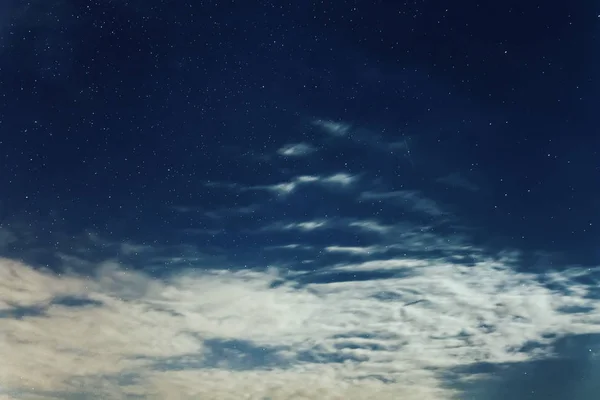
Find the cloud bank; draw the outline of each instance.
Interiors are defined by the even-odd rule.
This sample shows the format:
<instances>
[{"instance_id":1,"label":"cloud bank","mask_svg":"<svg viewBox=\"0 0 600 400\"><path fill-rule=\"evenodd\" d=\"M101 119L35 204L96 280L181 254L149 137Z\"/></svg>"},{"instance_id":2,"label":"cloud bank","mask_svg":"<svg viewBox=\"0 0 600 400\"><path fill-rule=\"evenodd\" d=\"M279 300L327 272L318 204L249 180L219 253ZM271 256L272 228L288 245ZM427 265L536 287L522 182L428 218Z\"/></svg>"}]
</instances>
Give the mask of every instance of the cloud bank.
<instances>
[{"instance_id":1,"label":"cloud bank","mask_svg":"<svg viewBox=\"0 0 600 400\"><path fill-rule=\"evenodd\" d=\"M98 398L199 399L263 399L444 399L459 398L442 377L450 370L480 363L521 362L552 357L551 343L557 338L573 334L600 332L600 306L591 294L593 287L580 282L595 271L571 269L541 276L513 271L510 258L480 259L471 267L441 260L394 258L333 265L327 273L371 274L369 279L322 281L317 274L295 274L274 268L266 270L182 271L160 280L109 261L99 264L87 276L38 270L14 260L0 259L0 393L7 398L20 399ZM386 279L377 279L381 272L387 272Z\"/></svg>"}]
</instances>

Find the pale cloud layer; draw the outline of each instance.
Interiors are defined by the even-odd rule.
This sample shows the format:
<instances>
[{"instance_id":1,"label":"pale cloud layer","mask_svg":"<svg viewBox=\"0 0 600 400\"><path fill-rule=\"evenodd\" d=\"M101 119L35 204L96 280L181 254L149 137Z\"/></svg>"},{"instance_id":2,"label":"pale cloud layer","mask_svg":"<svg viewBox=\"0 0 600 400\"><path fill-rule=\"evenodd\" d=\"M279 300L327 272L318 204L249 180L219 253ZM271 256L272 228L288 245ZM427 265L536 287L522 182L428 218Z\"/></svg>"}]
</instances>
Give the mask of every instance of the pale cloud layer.
<instances>
[{"instance_id":1,"label":"pale cloud layer","mask_svg":"<svg viewBox=\"0 0 600 400\"><path fill-rule=\"evenodd\" d=\"M480 363L522 362L551 356L551 337L600 332L600 304L589 295L593 288L580 283L592 270L571 269L541 276L517 272L510 267L512 255L492 259L479 258L475 265L465 266L442 261L404 258L375 260L331 266L330 272L388 271L393 273L392 278L296 285L287 272L276 269L263 271L225 270L206 272L187 270L159 281L110 261L96 266L87 278L71 272L59 275L6 259L0 260L0 394L12 399L63 399L78 392L83 398L127 399L136 395L151 399L352 399L448 399L461 397L446 387L441 374L450 369ZM242 343L223 353L214 348L214 343ZM527 343L540 343L536 350L526 350ZM255 354L267 351L271 361ZM552 283L552 289L539 282ZM209 361L220 354L216 363Z\"/></svg>"}]
</instances>

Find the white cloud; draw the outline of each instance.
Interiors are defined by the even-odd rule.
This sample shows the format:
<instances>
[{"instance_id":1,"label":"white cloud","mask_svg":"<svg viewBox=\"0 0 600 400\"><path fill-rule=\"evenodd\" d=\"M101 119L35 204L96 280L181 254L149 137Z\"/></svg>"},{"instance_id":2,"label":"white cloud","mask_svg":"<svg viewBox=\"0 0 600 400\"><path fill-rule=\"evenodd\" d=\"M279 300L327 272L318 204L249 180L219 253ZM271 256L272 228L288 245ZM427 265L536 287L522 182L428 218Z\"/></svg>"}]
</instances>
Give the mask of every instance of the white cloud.
<instances>
[{"instance_id":1,"label":"white cloud","mask_svg":"<svg viewBox=\"0 0 600 400\"><path fill-rule=\"evenodd\" d=\"M356 179L356 177L345 173L339 173L332 175L323 179L323 182L327 183L338 184L345 186L350 184L353 183Z\"/></svg>"},{"instance_id":2,"label":"white cloud","mask_svg":"<svg viewBox=\"0 0 600 400\"><path fill-rule=\"evenodd\" d=\"M333 253L343 253L357 255L371 255L375 253L380 253L386 249L379 246L366 246L362 247L358 246L325 246L325 251Z\"/></svg>"},{"instance_id":3,"label":"white cloud","mask_svg":"<svg viewBox=\"0 0 600 400\"><path fill-rule=\"evenodd\" d=\"M266 189L281 195L286 195L291 193L301 186L309 184L318 184L324 186L347 186L353 183L358 177L343 173L337 173L329 176L322 176L304 175L293 178L291 181L270 185L257 186L256 189Z\"/></svg>"},{"instance_id":4,"label":"white cloud","mask_svg":"<svg viewBox=\"0 0 600 400\"><path fill-rule=\"evenodd\" d=\"M283 229L288 230L295 230L310 231L321 228L325 228L329 225L328 221L324 220L317 220L313 221L309 221L293 223L290 223L283 226Z\"/></svg>"},{"instance_id":5,"label":"white cloud","mask_svg":"<svg viewBox=\"0 0 600 400\"><path fill-rule=\"evenodd\" d=\"M419 259L386 259L333 267L332 271L398 271L396 278L296 285L286 280L277 268L265 271L229 270L206 272L187 270L160 281L112 263L101 263L89 277L66 273L62 275L41 271L15 261L0 260L0 314L32 306L42 313L19 318L0 317L0 385L16 399L34 399L32 388L43 399L44 391L58 393L54 398L65 398L65 394L90 390L87 396L122 399L137 395L152 399L246 399L397 399L400 394L407 399L449 399L456 394L445 389L440 374L450 368L481 362L496 363L525 361L551 356L544 346L551 343L550 334L600 333L600 304L587 294L594 288L579 283L582 277L597 271L568 269L545 276L555 289L544 286L537 275L517 272L509 267L510 258L479 259L474 267ZM209 368L198 367L211 355L209 340L239 340L261 349L272 351L277 362L268 367L232 368L226 359ZM66 296L93 300L95 304L74 307L55 301ZM543 345L536 351L518 350L531 341ZM195 363L196 367L177 365L176 358ZM569 314L563 310L575 307L588 310Z\"/></svg>"},{"instance_id":6,"label":"white cloud","mask_svg":"<svg viewBox=\"0 0 600 400\"><path fill-rule=\"evenodd\" d=\"M288 182L284 183L281 183L269 186L268 189L272 190L278 194L283 195L288 194L292 192L297 188L298 184L297 182Z\"/></svg>"},{"instance_id":7,"label":"white cloud","mask_svg":"<svg viewBox=\"0 0 600 400\"><path fill-rule=\"evenodd\" d=\"M349 224L352 227L356 227L363 230L368 231L374 232L382 234L389 232L393 228L390 226L383 225L376 221L372 220L365 220L363 221L354 221Z\"/></svg>"},{"instance_id":8,"label":"white cloud","mask_svg":"<svg viewBox=\"0 0 600 400\"><path fill-rule=\"evenodd\" d=\"M290 181L264 185L242 185L238 183L222 182L209 182L205 183L208 187L222 188L241 192L263 190L270 191L279 195L287 195L295 191L301 186L315 184L330 188L342 186L348 186L356 181L359 177L340 172L328 176L308 175L302 175L294 177ZM184 212L189 211L187 207L179 207L178 210Z\"/></svg>"},{"instance_id":9,"label":"white cloud","mask_svg":"<svg viewBox=\"0 0 600 400\"><path fill-rule=\"evenodd\" d=\"M264 248L267 250L294 250L305 251L309 251L314 249L313 246L300 244L296 243L292 243L292 244L281 245L267 246Z\"/></svg>"},{"instance_id":10,"label":"white cloud","mask_svg":"<svg viewBox=\"0 0 600 400\"><path fill-rule=\"evenodd\" d=\"M335 220L323 219L317 219L313 220L296 222L287 222L281 221L270 224L261 228L260 231L292 231L294 230L308 232L320 229L325 229L330 228L336 225ZM307 250L312 248L312 246L304 244L290 244L283 246L274 246L268 247L273 249L277 248L298 249L303 249Z\"/></svg>"},{"instance_id":11,"label":"white cloud","mask_svg":"<svg viewBox=\"0 0 600 400\"><path fill-rule=\"evenodd\" d=\"M448 390L412 384L386 384L374 379L367 379L359 381L344 381L339 378L341 368L330 366L322 366L315 368L295 368L288 370L256 371L172 371L161 374L148 375L146 382L160 398L172 398L173 393L185 393L186 399L229 400L247 399L252 400L270 399L275 400L362 400L396 399L411 400L415 399L426 400L446 399L450 394Z\"/></svg>"},{"instance_id":12,"label":"white cloud","mask_svg":"<svg viewBox=\"0 0 600 400\"><path fill-rule=\"evenodd\" d=\"M276 152L281 155L291 157L299 157L308 155L316 151L314 147L308 144L304 143L297 143L293 144L289 144L282 147Z\"/></svg>"},{"instance_id":13,"label":"white cloud","mask_svg":"<svg viewBox=\"0 0 600 400\"><path fill-rule=\"evenodd\" d=\"M395 270L401 271L419 267L424 267L428 265L428 261L424 260L407 259L401 258L403 259L385 259L373 260L356 264L351 264L332 267L331 270L344 271L372 271Z\"/></svg>"},{"instance_id":14,"label":"white cloud","mask_svg":"<svg viewBox=\"0 0 600 400\"><path fill-rule=\"evenodd\" d=\"M323 120L319 119L313 121L313 125L315 125L323 129L327 133L333 136L346 136L351 127L350 125L342 122L337 122L329 120Z\"/></svg>"}]
</instances>

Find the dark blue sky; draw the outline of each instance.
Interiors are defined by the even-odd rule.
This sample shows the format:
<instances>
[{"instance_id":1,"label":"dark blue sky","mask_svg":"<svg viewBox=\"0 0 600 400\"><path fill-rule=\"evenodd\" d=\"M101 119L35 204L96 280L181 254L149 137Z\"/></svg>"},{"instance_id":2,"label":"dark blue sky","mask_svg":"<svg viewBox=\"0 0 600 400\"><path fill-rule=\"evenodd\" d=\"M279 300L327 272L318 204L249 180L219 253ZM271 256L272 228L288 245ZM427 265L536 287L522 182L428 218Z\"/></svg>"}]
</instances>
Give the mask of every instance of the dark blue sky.
<instances>
[{"instance_id":1,"label":"dark blue sky","mask_svg":"<svg viewBox=\"0 0 600 400\"><path fill-rule=\"evenodd\" d=\"M311 318L292 333L266 334L262 319L243 320L244 331L181 322L209 352L134 353L135 357L155 357L145 368L128 365L105 376L129 374L137 380L142 398L153 398L143 381L150 372L189 369L201 375L220 368L249 375L269 370L292 377L264 377L291 389L301 378L292 374L332 367L338 379L360 378L355 393L396 390L404 384L397 371L411 370L419 387L462 390L460 398L493 398L495 392L515 399L592 398L591 371L598 371L594 334L600 333L600 307L595 306L600 229L600 138L596 110L600 100L600 9L590 1L506 2L372 1L305 2L229 1L217 2L159 1L3 1L0 5L0 256L5 257L8 295L0 299L0 319L9 319L18 333L24 324L42 329L36 318L74 312L66 326L82 326L87 307L113 307L122 327L138 304L170 310L171 316L197 313L207 318L238 318L269 309L275 325L295 318L297 299L319 294L315 314L339 315L327 330ZM75 375L66 373L42 384L33 377L31 385L48 396L76 396ZM412 311L391 317L371 313L376 300ZM28 390L12 382L10 374L0 377L0 389L21 400ZM256 309L248 310L233 300L224 303L222 291L242 292ZM179 309L190 302L192 287L210 292L197 308ZM113 398L129 398L125 382L110 379ZM14 297L18 287L38 292L38 279L47 296ZM555 371L560 362L575 363L576 378ZM476 384L462 380L482 369L490 374ZM83 380L100 386L99 370L92 368ZM100 326L84 332L104 332L119 349L126 347ZM455 362L437 364L434 348ZM336 335L356 339L348 351ZM14 351L14 365L23 366L22 352ZM424 394L436 399L451 396L445 392ZM415 328L399 334L396 323ZM40 353L48 354L48 343L39 341ZM440 323L448 314L456 317L455 323ZM486 303L480 313L464 311ZM270 282L259 291L254 280ZM388 345L389 334L403 339ZM453 343L465 340L458 355ZM413 360L400 366L395 357ZM115 270L133 274L125 280ZM125 299L116 306L106 299ZM425 338L410 347L412 337Z\"/></svg>"}]
</instances>

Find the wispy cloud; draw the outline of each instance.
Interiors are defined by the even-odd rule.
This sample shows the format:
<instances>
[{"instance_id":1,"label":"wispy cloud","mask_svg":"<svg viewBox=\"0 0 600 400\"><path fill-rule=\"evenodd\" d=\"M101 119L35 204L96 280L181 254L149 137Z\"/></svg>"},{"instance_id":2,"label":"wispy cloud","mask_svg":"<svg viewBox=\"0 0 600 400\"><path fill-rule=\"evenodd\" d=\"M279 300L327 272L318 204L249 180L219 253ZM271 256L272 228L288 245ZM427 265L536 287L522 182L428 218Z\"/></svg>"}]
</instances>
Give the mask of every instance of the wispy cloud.
<instances>
[{"instance_id":1,"label":"wispy cloud","mask_svg":"<svg viewBox=\"0 0 600 400\"><path fill-rule=\"evenodd\" d=\"M279 195L286 195L293 192L302 186L311 185L318 185L329 188L342 187L346 187L358 180L358 176L348 174L343 172L339 172L328 176L314 175L303 175L297 176L288 181L273 184L259 185L243 185L238 183L224 182L207 182L206 185L212 187L223 188L242 192L247 191L257 191L264 190L272 192Z\"/></svg>"},{"instance_id":2,"label":"wispy cloud","mask_svg":"<svg viewBox=\"0 0 600 400\"><path fill-rule=\"evenodd\" d=\"M412 269L420 267L425 267L430 264L431 261L405 258L389 258L387 259L381 259L368 261L357 264L353 264L339 265L331 268L332 270L343 271L352 271L356 272L361 271L374 271L395 270L399 271Z\"/></svg>"},{"instance_id":3,"label":"wispy cloud","mask_svg":"<svg viewBox=\"0 0 600 400\"><path fill-rule=\"evenodd\" d=\"M502 261L480 258L473 267L424 260L390 259L335 266L333 270L356 271L398 270L404 272L393 278L295 285L276 269L264 271L182 271L160 281L110 262L98 265L90 276L44 272L10 260L0 260L0 310L2 330L0 376L3 390L17 399L39 398L97 397L121 399L132 397L224 400L238 398L241 392L253 398L292 399L399 399L451 399L458 395L444 386L444 371L481 363L521 362L552 357L551 343L556 339L567 335L600 332L600 305L590 294L598 271L569 269L544 276L517 272ZM233 343L229 350L216 353L215 343Z\"/></svg>"},{"instance_id":4,"label":"wispy cloud","mask_svg":"<svg viewBox=\"0 0 600 400\"><path fill-rule=\"evenodd\" d=\"M414 190L397 190L399 191L383 192L362 192L359 198L361 200L379 200L392 201L398 205L404 206L412 210L424 213L435 217L443 216L448 214L438 203L431 199L423 196L421 192Z\"/></svg>"},{"instance_id":5,"label":"wispy cloud","mask_svg":"<svg viewBox=\"0 0 600 400\"><path fill-rule=\"evenodd\" d=\"M329 176L319 176L307 175L299 176L287 182L282 182L277 184L260 186L254 187L257 188L268 190L280 195L286 195L291 193L296 190L301 186L311 184L317 184L323 186L332 188L335 187L345 187L350 185L358 179L357 176L350 175L346 173L337 173Z\"/></svg>"},{"instance_id":6,"label":"wispy cloud","mask_svg":"<svg viewBox=\"0 0 600 400\"><path fill-rule=\"evenodd\" d=\"M327 226L327 221L323 220L320 220L316 221L309 221L307 222L293 223L284 226L285 229L297 229L307 231L309 231L321 228Z\"/></svg>"},{"instance_id":7,"label":"wispy cloud","mask_svg":"<svg viewBox=\"0 0 600 400\"><path fill-rule=\"evenodd\" d=\"M290 157L299 157L306 156L316 151L316 148L308 144L304 143L297 143L293 144L289 144L282 147L277 151L279 155Z\"/></svg>"},{"instance_id":8,"label":"wispy cloud","mask_svg":"<svg viewBox=\"0 0 600 400\"><path fill-rule=\"evenodd\" d=\"M331 120L318 119L312 121L312 124L318 127L331 136L347 138L348 142L361 147L375 149L383 154L399 156L414 166L413 156L411 151L412 143L409 145L411 137L403 134L399 141L397 132L393 135L394 140L390 141L385 129L379 131L366 127L356 127L344 122L338 122Z\"/></svg>"},{"instance_id":9,"label":"wispy cloud","mask_svg":"<svg viewBox=\"0 0 600 400\"><path fill-rule=\"evenodd\" d=\"M323 182L329 184L338 184L344 186L350 185L352 183L356 180L356 176L354 176L344 173L338 173L333 175L332 175L323 179Z\"/></svg>"},{"instance_id":10,"label":"wispy cloud","mask_svg":"<svg viewBox=\"0 0 600 400\"><path fill-rule=\"evenodd\" d=\"M335 245L333 246L329 246L325 247L325 251L332 253L340 253L354 255L362 255L366 256L371 255L385 251L385 247L377 246L339 246Z\"/></svg>"},{"instance_id":11,"label":"wispy cloud","mask_svg":"<svg viewBox=\"0 0 600 400\"><path fill-rule=\"evenodd\" d=\"M280 245L272 246L267 246L266 249L273 250L279 250L283 249L288 250L312 250L313 248L312 246L295 243L291 243L293 244Z\"/></svg>"},{"instance_id":12,"label":"wispy cloud","mask_svg":"<svg viewBox=\"0 0 600 400\"><path fill-rule=\"evenodd\" d=\"M382 234L388 233L392 228L392 226L384 225L374 220L362 220L360 221L353 221L349 223L349 226L358 228L365 231L374 232Z\"/></svg>"},{"instance_id":13,"label":"wispy cloud","mask_svg":"<svg viewBox=\"0 0 600 400\"><path fill-rule=\"evenodd\" d=\"M316 220L297 222L279 222L269 225L265 226L262 230L271 231L275 231L296 230L308 232L314 230L327 228L331 227L331 221L323 219ZM288 248L297 248L301 245L293 244L288 246Z\"/></svg>"},{"instance_id":14,"label":"wispy cloud","mask_svg":"<svg viewBox=\"0 0 600 400\"><path fill-rule=\"evenodd\" d=\"M278 194L283 195L288 194L294 191L301 185L305 185L305 184L318 182L322 179L317 176L303 175L305 176L299 176L287 182L283 182L276 184L261 186L260 188L272 191Z\"/></svg>"},{"instance_id":15,"label":"wispy cloud","mask_svg":"<svg viewBox=\"0 0 600 400\"><path fill-rule=\"evenodd\" d=\"M331 228L346 229L350 227L367 232L370 232L382 234L388 233L394 230L398 229L398 227L383 225L376 221L372 220L354 220L342 218L322 218L308 221L294 222L279 221L264 227L263 230L301 230L308 231L318 229ZM300 246L295 244L289 246Z\"/></svg>"},{"instance_id":16,"label":"wispy cloud","mask_svg":"<svg viewBox=\"0 0 600 400\"><path fill-rule=\"evenodd\" d=\"M351 127L350 125L345 123L328 120L317 119L313 121L313 125L317 126L324 130L327 133L333 136L346 136L348 133Z\"/></svg>"}]
</instances>

